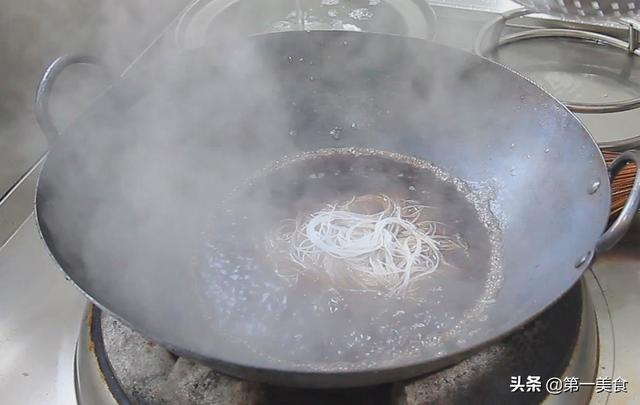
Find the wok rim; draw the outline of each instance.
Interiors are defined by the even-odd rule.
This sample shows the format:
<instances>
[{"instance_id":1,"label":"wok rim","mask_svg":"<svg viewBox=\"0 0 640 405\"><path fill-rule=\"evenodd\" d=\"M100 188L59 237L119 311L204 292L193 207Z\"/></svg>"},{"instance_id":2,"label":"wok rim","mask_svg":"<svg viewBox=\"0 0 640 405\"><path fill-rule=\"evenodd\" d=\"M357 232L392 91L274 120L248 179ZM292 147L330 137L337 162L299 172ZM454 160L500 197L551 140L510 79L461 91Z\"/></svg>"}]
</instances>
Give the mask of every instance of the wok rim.
<instances>
[{"instance_id":1,"label":"wok rim","mask_svg":"<svg viewBox=\"0 0 640 405\"><path fill-rule=\"evenodd\" d=\"M76 282L60 263L58 256L47 241L52 238L45 220L40 217L39 202L43 200L40 182L46 175L49 153L55 153L65 141L53 145L47 153L37 178L33 202L35 222L39 237L58 270L73 284L90 303L107 312L131 329L140 333L152 341L178 355L199 361L224 374L246 380L292 387L319 388L339 388L358 387L393 382L435 372L455 364L515 332L524 325L529 323L566 295L576 283L580 282L585 271L596 258L592 257L591 263L585 263L575 271L575 280L559 295L526 318L521 318L513 327L462 350L448 353L444 356L407 362L401 365L391 365L360 369L340 370L307 370L280 368L275 364L271 368L238 361L233 361L219 357L210 357L172 343L149 332L137 327L96 299ZM611 204L610 185L606 163L595 139L579 118L562 104L559 100L533 81L514 70L502 64L483 57L486 62L494 65L525 81L536 88L579 123L588 143L598 151L599 160L592 162L600 167L600 172L605 180L599 190L607 194L606 214L610 209ZM350 35L377 37L393 37L402 41L429 44L463 54L467 52L430 41L393 34L384 34L368 32L346 32ZM289 33L252 34L249 38L274 37ZM313 35L314 31L324 33L337 31L316 30L311 32L294 32L294 34ZM429 162L430 161L416 155L415 158ZM210 48L210 45L192 51ZM606 221L600 233L606 230ZM595 250L595 241L591 250ZM346 33L339 31L342 36Z\"/></svg>"}]
</instances>

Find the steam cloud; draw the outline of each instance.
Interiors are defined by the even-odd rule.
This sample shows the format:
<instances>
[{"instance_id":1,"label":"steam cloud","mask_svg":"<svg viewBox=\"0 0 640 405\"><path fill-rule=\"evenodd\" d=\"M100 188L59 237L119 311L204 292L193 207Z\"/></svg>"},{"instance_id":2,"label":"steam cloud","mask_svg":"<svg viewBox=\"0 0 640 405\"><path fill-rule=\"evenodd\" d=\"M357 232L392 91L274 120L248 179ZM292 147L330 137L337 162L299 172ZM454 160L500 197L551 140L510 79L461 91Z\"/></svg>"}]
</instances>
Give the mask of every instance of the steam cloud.
<instances>
[{"instance_id":1,"label":"steam cloud","mask_svg":"<svg viewBox=\"0 0 640 405\"><path fill-rule=\"evenodd\" d=\"M68 132L69 148L60 148L48 164L57 170L47 178L49 228L57 240L55 251L74 260L65 267L74 280L97 301L152 338L213 357L268 366L284 364L307 370L314 367L354 366L376 367L430 351L439 353L456 347L457 343L440 339L432 331L447 328L464 309L465 297L450 298L449 312L380 301L372 305L386 322L389 305L398 315L402 329L377 327L376 316L364 307L344 307L344 298L332 291L305 291L296 296L269 281L246 279L246 272L235 272L220 265L238 258L207 259L206 241L228 235L215 235L215 219L225 215L220 203L259 170L282 158L321 148L370 147L411 155L419 149L436 165L457 174L458 163L483 147L484 140L473 136L479 125L499 125L473 110L478 101L449 97L459 81L478 86L478 82L468 78L480 62L459 63L458 56L431 54L437 60L406 57L403 47L389 49L377 41L361 41L337 34L322 47L317 47L316 36L302 33L302 43L281 34L280 48L258 38L249 46L238 46L224 34L215 47L204 50L156 53L129 71L125 80L116 82L113 91ZM269 205L277 191L265 187L252 201L235 201L234 213L264 200L263 216L251 216L255 229L267 229L273 224L257 222L280 216L282 207ZM287 297L291 302L324 305L326 324L300 324L306 315L282 300ZM156 2L133 13L114 13L116 20L138 18L151 12ZM460 152L461 160L454 160L444 152L464 140L469 146ZM285 349L295 347L307 358L292 365ZM112 64L124 55L108 48L102 55ZM478 235L477 222L470 221L458 232ZM452 187L434 182L429 192L436 196ZM407 58L406 64L387 69L394 56ZM210 276L223 269L238 279ZM462 173L477 181L485 179L485 173ZM422 139L414 145L401 143L410 136ZM460 121L460 108L467 112L468 125ZM478 265L488 272L488 256ZM262 31L276 31L284 26L275 24ZM306 342L296 337L306 328ZM451 202L445 197L436 197L442 205ZM456 123L456 132L449 134L451 121ZM331 306L339 306L335 321ZM498 88L492 97L503 97ZM275 51L278 58L264 58Z\"/></svg>"}]
</instances>

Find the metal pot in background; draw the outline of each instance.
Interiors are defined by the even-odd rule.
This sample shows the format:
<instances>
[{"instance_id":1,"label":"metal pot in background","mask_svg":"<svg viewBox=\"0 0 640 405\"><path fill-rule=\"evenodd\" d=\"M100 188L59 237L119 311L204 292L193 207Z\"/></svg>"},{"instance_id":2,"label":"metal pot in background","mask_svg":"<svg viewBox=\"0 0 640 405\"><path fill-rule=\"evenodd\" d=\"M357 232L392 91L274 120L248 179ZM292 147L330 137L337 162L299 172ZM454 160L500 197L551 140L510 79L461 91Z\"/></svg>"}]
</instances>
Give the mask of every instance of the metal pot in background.
<instances>
[{"instance_id":1,"label":"metal pot in background","mask_svg":"<svg viewBox=\"0 0 640 405\"><path fill-rule=\"evenodd\" d=\"M266 3L252 0L201 0L195 2L180 15L173 38L180 49L195 49L219 41L221 37L230 39L271 32L330 30L384 33L426 39L434 39L437 22L435 12L427 2L410 0L362 0L346 2L335 0L284 0Z\"/></svg>"}]
</instances>

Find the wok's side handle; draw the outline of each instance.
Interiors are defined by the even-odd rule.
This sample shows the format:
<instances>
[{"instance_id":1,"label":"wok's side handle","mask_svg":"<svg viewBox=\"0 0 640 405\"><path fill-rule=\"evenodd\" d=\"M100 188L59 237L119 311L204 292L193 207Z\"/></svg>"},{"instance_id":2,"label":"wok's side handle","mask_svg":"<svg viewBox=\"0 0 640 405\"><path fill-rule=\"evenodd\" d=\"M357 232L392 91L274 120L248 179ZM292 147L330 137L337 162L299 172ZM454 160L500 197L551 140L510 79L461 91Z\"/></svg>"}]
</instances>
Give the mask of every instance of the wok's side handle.
<instances>
[{"instance_id":1,"label":"wok's side handle","mask_svg":"<svg viewBox=\"0 0 640 405\"><path fill-rule=\"evenodd\" d=\"M628 163L635 163L636 167L636 173L634 183L628 199L619 215L608 229L603 234L600 238L596 246L596 252L601 253L611 249L627 232L640 205L640 152L635 150L629 150L619 155L612 163L609 169L609 174L610 182L612 182L620 171Z\"/></svg>"},{"instance_id":2,"label":"wok's side handle","mask_svg":"<svg viewBox=\"0 0 640 405\"><path fill-rule=\"evenodd\" d=\"M102 70L108 74L106 67L95 57L88 55L65 55L57 58L49 64L43 73L37 87L35 98L35 113L37 122L47 138L50 146L59 137L59 132L53 122L49 109L49 101L51 90L57 78L64 69L69 66L75 64L90 64L99 66Z\"/></svg>"}]
</instances>

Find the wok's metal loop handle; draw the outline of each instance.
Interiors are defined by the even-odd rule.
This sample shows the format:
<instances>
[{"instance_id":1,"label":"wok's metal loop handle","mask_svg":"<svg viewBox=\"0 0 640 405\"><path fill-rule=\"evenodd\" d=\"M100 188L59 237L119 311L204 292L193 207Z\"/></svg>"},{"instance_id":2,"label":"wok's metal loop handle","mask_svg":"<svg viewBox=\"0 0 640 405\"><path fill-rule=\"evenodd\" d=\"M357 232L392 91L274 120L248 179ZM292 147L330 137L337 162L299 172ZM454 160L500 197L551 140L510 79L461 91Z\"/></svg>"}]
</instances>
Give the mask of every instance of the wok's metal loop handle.
<instances>
[{"instance_id":1,"label":"wok's metal loop handle","mask_svg":"<svg viewBox=\"0 0 640 405\"><path fill-rule=\"evenodd\" d=\"M599 254L612 248L627 232L640 205L640 152L635 150L629 150L618 156L612 163L609 169L609 174L610 182L613 182L617 174L624 168L627 163L635 163L636 167L636 173L634 183L628 199L619 215L608 229L603 234L600 238L596 246L596 250Z\"/></svg>"},{"instance_id":2,"label":"wok's metal loop handle","mask_svg":"<svg viewBox=\"0 0 640 405\"><path fill-rule=\"evenodd\" d=\"M99 66L108 75L108 71L104 64L97 58L89 55L65 55L57 58L49 64L42 75L37 88L35 98L35 113L38 124L44 133L50 145L58 138L59 132L54 123L49 110L49 102L51 90L57 78L64 69L70 65L77 64L90 64Z\"/></svg>"}]
</instances>

